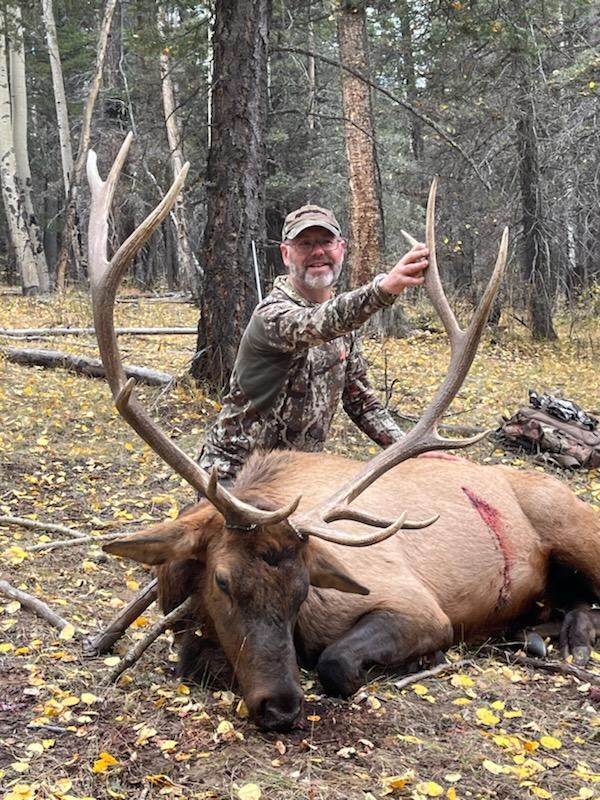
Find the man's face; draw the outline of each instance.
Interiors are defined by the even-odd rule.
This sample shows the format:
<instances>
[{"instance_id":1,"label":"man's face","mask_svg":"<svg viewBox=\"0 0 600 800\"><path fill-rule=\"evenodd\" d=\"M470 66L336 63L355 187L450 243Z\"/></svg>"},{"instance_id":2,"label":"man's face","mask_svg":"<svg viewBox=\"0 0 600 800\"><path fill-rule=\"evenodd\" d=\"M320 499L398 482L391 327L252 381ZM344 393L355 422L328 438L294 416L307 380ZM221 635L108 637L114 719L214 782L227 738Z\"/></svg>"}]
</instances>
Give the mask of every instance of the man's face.
<instances>
[{"instance_id":1,"label":"man's face","mask_svg":"<svg viewBox=\"0 0 600 800\"><path fill-rule=\"evenodd\" d=\"M281 248L282 259L288 270L293 283L300 289L318 290L330 288L337 280L341 272L345 249L345 241L336 236L324 228L314 226L306 229L293 239L282 243Z\"/></svg>"}]
</instances>

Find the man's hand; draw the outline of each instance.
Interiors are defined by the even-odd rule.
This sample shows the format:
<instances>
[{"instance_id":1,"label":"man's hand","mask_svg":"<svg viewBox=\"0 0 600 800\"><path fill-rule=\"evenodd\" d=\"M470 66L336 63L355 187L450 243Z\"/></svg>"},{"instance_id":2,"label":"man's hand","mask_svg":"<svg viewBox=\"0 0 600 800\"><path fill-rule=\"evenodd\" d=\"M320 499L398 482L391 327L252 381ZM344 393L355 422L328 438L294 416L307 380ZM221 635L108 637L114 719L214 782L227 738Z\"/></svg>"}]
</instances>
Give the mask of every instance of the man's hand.
<instances>
[{"instance_id":1,"label":"man's hand","mask_svg":"<svg viewBox=\"0 0 600 800\"><path fill-rule=\"evenodd\" d=\"M409 287L422 285L424 281L423 271L428 267L428 261L429 251L425 244L417 243L403 257L392 269L378 285L381 289L392 294L399 294L405 289Z\"/></svg>"}]
</instances>

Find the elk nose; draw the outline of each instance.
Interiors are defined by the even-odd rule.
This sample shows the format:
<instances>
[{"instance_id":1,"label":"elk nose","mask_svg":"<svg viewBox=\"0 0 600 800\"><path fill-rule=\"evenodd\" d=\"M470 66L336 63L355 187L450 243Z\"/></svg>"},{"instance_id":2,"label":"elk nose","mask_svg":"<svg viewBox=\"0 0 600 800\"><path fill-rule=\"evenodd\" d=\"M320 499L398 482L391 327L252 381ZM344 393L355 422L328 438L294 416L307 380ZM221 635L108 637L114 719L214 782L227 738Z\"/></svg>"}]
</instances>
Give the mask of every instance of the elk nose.
<instances>
[{"instance_id":1,"label":"elk nose","mask_svg":"<svg viewBox=\"0 0 600 800\"><path fill-rule=\"evenodd\" d=\"M290 730L300 715L303 704L303 695L298 688L293 691L264 697L255 706L254 720L258 727L264 730L283 731Z\"/></svg>"}]
</instances>

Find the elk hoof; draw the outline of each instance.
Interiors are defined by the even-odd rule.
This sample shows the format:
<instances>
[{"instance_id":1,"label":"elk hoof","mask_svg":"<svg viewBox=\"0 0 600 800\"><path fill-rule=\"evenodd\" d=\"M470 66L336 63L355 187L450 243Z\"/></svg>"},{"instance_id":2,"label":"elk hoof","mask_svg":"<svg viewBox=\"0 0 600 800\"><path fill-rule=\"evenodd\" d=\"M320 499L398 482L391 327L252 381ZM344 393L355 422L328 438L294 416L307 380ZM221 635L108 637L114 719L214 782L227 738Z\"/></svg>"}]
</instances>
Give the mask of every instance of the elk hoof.
<instances>
[{"instance_id":1,"label":"elk hoof","mask_svg":"<svg viewBox=\"0 0 600 800\"><path fill-rule=\"evenodd\" d=\"M524 647L525 651L528 656L536 657L542 659L547 657L547 649L544 640L540 634L534 631L526 631L524 634Z\"/></svg>"},{"instance_id":2,"label":"elk hoof","mask_svg":"<svg viewBox=\"0 0 600 800\"><path fill-rule=\"evenodd\" d=\"M354 694L365 681L365 672L352 666L348 659L325 650L317 664L317 672L325 693L331 696L347 698Z\"/></svg>"},{"instance_id":3,"label":"elk hoof","mask_svg":"<svg viewBox=\"0 0 600 800\"><path fill-rule=\"evenodd\" d=\"M559 639L561 655L564 659L570 654L576 664L583 666L589 661L596 638L596 631L593 618L588 608L584 607L574 609L567 613L563 621Z\"/></svg>"}]
</instances>

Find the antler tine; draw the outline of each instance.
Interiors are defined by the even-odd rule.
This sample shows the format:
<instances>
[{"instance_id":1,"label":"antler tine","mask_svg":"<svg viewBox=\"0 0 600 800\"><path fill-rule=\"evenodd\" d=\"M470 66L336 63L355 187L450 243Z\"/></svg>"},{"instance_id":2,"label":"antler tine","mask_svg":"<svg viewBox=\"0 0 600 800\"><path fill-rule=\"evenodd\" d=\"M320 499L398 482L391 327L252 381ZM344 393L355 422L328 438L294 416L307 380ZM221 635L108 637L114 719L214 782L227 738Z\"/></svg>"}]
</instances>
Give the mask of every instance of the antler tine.
<instances>
[{"instance_id":1,"label":"antler tine","mask_svg":"<svg viewBox=\"0 0 600 800\"><path fill-rule=\"evenodd\" d=\"M390 523L381 531L359 534L349 534L328 526L321 526L310 522L306 523L294 519L293 525L299 536L311 536L334 543L354 547L369 546L385 540L396 534L400 529L411 528L424 528L429 526L439 519L439 513L420 522L410 522L406 520L407 512L403 512L398 519ZM351 519L355 520L358 518L352 515Z\"/></svg>"},{"instance_id":2,"label":"antler tine","mask_svg":"<svg viewBox=\"0 0 600 800\"><path fill-rule=\"evenodd\" d=\"M294 520L295 525L305 532L313 531L322 538L324 520L352 519L373 526L391 528L389 521L377 516L350 509L349 504L384 473L404 461L430 450L467 447L486 436L487 432L461 440L443 438L438 434L437 423L463 383L474 358L480 338L506 267L508 244L508 229L504 230L494 270L479 304L466 331L461 329L444 293L438 269L435 245L435 204L437 185L437 177L432 183L428 200L426 218L426 243L429 250L429 266L425 274L425 289L448 334L451 350L450 364L445 378L414 428L403 438L376 456L348 482L318 509L311 510L298 522ZM345 544L353 544L346 534L329 532L330 540ZM423 527L435 519L415 524L404 519L401 527ZM417 241L403 232L412 245Z\"/></svg>"},{"instance_id":3,"label":"antler tine","mask_svg":"<svg viewBox=\"0 0 600 800\"><path fill-rule=\"evenodd\" d=\"M99 349L109 385L121 416L156 453L201 494L210 496L210 500L223 515L229 527L250 528L259 524L272 524L286 518L296 509L300 498L290 503L287 507L271 512L256 508L236 498L215 482L211 483L210 475L169 439L133 397L134 379L126 380L116 336L114 320L114 305L120 281L134 256L169 213L183 185L190 164L184 165L165 197L119 248L110 261L107 260L108 216L117 183L133 137L129 134L123 144L106 180L102 182L97 167L97 159L94 150L88 153L87 170L92 199L89 226L89 264L94 320Z\"/></svg>"}]
</instances>

